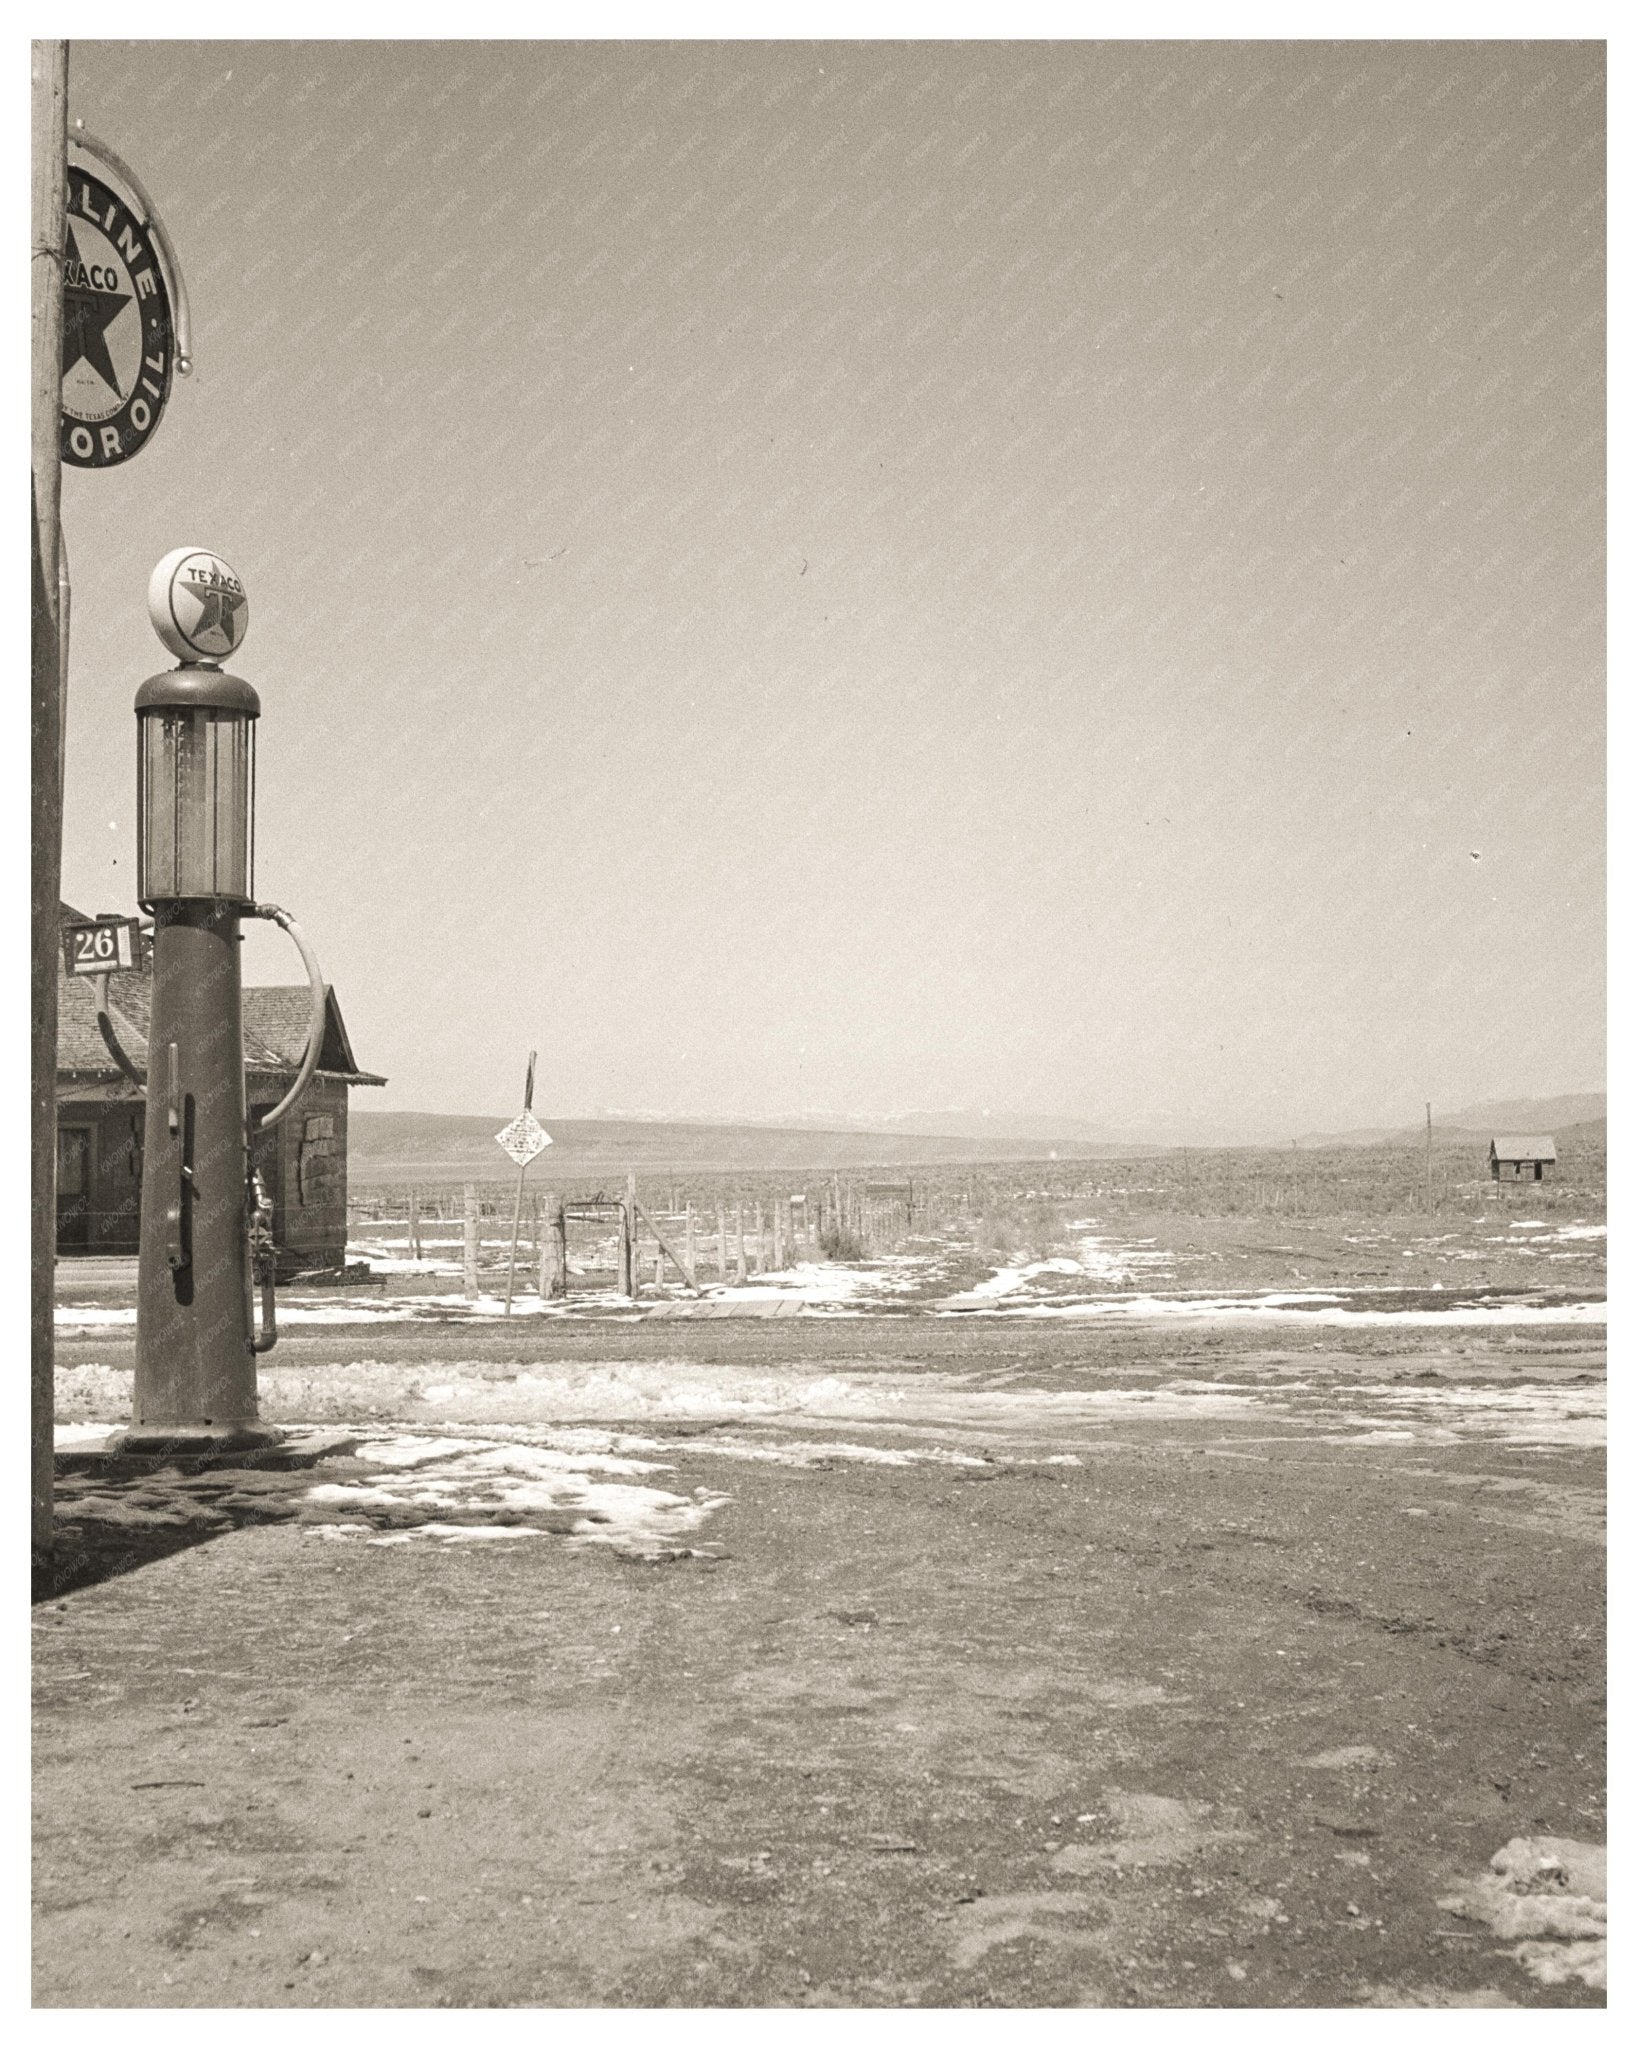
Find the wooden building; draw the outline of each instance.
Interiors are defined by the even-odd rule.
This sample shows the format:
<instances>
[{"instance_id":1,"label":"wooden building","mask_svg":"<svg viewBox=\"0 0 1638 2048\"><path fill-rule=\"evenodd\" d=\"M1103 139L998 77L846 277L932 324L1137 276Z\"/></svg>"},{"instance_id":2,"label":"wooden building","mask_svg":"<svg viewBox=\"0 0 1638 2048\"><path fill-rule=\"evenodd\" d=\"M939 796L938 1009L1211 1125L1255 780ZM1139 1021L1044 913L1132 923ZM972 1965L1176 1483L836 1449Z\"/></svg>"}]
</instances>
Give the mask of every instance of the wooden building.
<instances>
[{"instance_id":1,"label":"wooden building","mask_svg":"<svg viewBox=\"0 0 1638 2048\"><path fill-rule=\"evenodd\" d=\"M59 1255L134 1255L138 1248L144 1109L141 1093L121 1071L100 1034L93 980L60 971L57 1091L57 1234ZM281 1279L299 1272L342 1270L346 1248L348 1089L384 1085L384 1078L358 1068L334 991L329 989L324 1040L312 1083L287 1118L253 1143L253 1157L273 1204L273 1231ZM304 985L244 988L243 1009L247 1100L252 1125L286 1093L306 1050L310 993ZM143 969L111 977L109 1010L120 1043L139 1069L145 1066L151 975L145 961ZM64 922L85 922L83 914L63 906Z\"/></svg>"},{"instance_id":2,"label":"wooden building","mask_svg":"<svg viewBox=\"0 0 1638 2048\"><path fill-rule=\"evenodd\" d=\"M1555 1139L1550 1135L1507 1135L1493 1137L1488 1154L1492 1180L1506 1183L1525 1182L1538 1183L1548 1178L1557 1161Z\"/></svg>"}]
</instances>

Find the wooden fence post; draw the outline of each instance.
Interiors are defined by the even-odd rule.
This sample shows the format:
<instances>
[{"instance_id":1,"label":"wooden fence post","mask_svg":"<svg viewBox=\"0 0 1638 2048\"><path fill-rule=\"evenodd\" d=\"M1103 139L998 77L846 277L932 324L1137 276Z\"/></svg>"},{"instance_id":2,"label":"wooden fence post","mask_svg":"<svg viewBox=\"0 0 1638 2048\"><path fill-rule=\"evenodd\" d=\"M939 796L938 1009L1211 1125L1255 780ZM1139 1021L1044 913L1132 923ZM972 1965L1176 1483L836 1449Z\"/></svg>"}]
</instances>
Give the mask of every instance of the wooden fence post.
<instances>
[{"instance_id":1,"label":"wooden fence post","mask_svg":"<svg viewBox=\"0 0 1638 2048\"><path fill-rule=\"evenodd\" d=\"M743 1203L736 1202L734 1206L736 1239L736 1280L742 1284L747 1278L744 1226Z\"/></svg>"},{"instance_id":2,"label":"wooden fence post","mask_svg":"<svg viewBox=\"0 0 1638 2048\"><path fill-rule=\"evenodd\" d=\"M463 1281L465 1298L470 1301L478 1297L479 1230L477 1189L474 1183L465 1183L464 1188L464 1258Z\"/></svg>"},{"instance_id":3,"label":"wooden fence post","mask_svg":"<svg viewBox=\"0 0 1638 2048\"><path fill-rule=\"evenodd\" d=\"M409 1223L409 1246L410 1256L417 1260L422 1259L418 1190L412 1186L409 1191L408 1209Z\"/></svg>"},{"instance_id":4,"label":"wooden fence post","mask_svg":"<svg viewBox=\"0 0 1638 2048\"><path fill-rule=\"evenodd\" d=\"M784 1270L785 1264L785 1256L781 1198L775 1196L773 1204L772 1225L773 1253L773 1266L776 1271Z\"/></svg>"},{"instance_id":5,"label":"wooden fence post","mask_svg":"<svg viewBox=\"0 0 1638 2048\"><path fill-rule=\"evenodd\" d=\"M549 1233L541 1231L537 1228L537 1294L541 1300L550 1299L556 1291L553 1282L551 1250L553 1240Z\"/></svg>"},{"instance_id":6,"label":"wooden fence post","mask_svg":"<svg viewBox=\"0 0 1638 2048\"><path fill-rule=\"evenodd\" d=\"M725 1206L720 1197L716 1205L718 1262L719 1277L724 1284L729 1280L728 1237Z\"/></svg>"},{"instance_id":7,"label":"wooden fence post","mask_svg":"<svg viewBox=\"0 0 1638 2048\"><path fill-rule=\"evenodd\" d=\"M628 1173L625 1200L622 1211L622 1291L635 1301L639 1291L636 1203L636 1178L634 1173Z\"/></svg>"},{"instance_id":8,"label":"wooden fence post","mask_svg":"<svg viewBox=\"0 0 1638 2048\"><path fill-rule=\"evenodd\" d=\"M685 1220L684 1246L685 1254L685 1277L691 1288L697 1284L696 1271L696 1247L694 1209L691 1200L687 1206Z\"/></svg>"}]
</instances>

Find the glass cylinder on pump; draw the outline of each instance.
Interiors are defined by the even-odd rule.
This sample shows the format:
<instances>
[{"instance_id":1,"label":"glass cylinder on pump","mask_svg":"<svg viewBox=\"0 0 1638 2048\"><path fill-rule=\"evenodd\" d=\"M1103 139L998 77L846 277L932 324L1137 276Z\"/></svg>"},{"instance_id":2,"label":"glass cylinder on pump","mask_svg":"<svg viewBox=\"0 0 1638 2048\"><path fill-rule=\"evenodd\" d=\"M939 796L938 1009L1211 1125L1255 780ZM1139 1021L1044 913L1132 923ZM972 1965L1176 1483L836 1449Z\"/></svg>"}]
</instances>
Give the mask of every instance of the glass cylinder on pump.
<instances>
[{"instance_id":1,"label":"glass cylinder on pump","mask_svg":"<svg viewBox=\"0 0 1638 2048\"><path fill-rule=\"evenodd\" d=\"M232 695L250 700L232 704L164 701L175 694L177 677L156 678L158 702L138 707L141 730L139 765L139 899L150 909L156 900L183 899L253 902L251 821L253 815L255 694L249 686L215 672L194 676L182 671L204 696L227 696L221 685L233 685Z\"/></svg>"}]
</instances>

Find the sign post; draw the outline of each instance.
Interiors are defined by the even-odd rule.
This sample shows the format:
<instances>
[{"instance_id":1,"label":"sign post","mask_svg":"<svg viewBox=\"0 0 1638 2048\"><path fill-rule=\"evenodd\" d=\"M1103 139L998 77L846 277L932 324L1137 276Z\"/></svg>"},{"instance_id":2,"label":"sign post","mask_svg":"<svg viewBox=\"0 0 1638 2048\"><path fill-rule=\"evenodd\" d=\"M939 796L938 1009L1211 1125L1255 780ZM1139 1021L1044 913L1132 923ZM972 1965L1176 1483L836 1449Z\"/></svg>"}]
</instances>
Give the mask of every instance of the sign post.
<instances>
[{"instance_id":1,"label":"sign post","mask_svg":"<svg viewBox=\"0 0 1638 2048\"><path fill-rule=\"evenodd\" d=\"M527 1070L522 1114L496 1134L496 1140L518 1165L518 1171L504 1313L510 1315L514 1291L517 1250L519 1239L524 1178L528 1164L553 1141L532 1115L532 1099L536 1058L536 1052L530 1051Z\"/></svg>"}]
</instances>

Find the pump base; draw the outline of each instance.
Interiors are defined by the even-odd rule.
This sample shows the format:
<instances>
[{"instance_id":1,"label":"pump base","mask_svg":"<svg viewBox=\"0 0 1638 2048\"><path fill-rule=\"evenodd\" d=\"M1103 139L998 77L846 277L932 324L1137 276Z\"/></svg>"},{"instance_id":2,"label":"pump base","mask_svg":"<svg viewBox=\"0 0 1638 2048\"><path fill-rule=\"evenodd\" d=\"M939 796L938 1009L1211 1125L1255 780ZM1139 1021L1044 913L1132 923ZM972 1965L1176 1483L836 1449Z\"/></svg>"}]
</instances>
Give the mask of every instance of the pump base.
<instances>
[{"instance_id":1,"label":"pump base","mask_svg":"<svg viewBox=\"0 0 1638 2048\"><path fill-rule=\"evenodd\" d=\"M265 1451L276 1447L282 1440L282 1431L260 1425L149 1425L135 1425L109 1439L106 1449L116 1455L154 1458L215 1457L229 1462L239 1455Z\"/></svg>"},{"instance_id":2,"label":"pump base","mask_svg":"<svg viewBox=\"0 0 1638 2048\"><path fill-rule=\"evenodd\" d=\"M126 1450L123 1431L112 1430L99 1438L85 1439L58 1448L55 1457L56 1475L93 1474L114 1477L153 1473L168 1467L188 1474L220 1468L271 1471L302 1471L331 1458L350 1456L362 1439L357 1432L295 1425L277 1433L277 1441L258 1449L220 1449L217 1443L204 1450L156 1450L149 1444Z\"/></svg>"}]
</instances>

